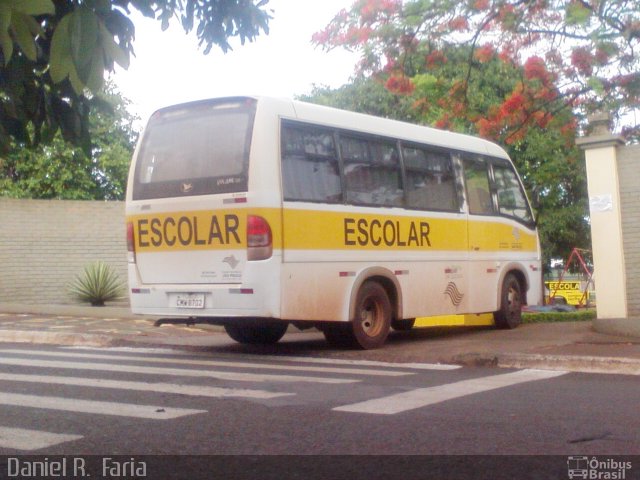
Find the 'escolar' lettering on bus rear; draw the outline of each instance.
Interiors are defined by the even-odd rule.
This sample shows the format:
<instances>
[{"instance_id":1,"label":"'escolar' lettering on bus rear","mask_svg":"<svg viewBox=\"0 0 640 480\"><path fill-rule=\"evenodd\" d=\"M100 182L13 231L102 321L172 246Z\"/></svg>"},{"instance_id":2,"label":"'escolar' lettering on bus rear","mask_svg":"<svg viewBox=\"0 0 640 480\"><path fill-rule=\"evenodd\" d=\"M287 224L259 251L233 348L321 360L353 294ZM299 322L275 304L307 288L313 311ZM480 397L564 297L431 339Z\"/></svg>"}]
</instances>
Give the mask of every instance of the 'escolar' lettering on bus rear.
<instances>
[{"instance_id":1,"label":"'escolar' lettering on bus rear","mask_svg":"<svg viewBox=\"0 0 640 480\"><path fill-rule=\"evenodd\" d=\"M137 245L142 248L148 248L152 247L159 248L196 245L200 246L211 245L241 245L241 240L238 231L240 224L238 216L234 214L227 214L220 218L216 215L212 215L206 225L198 224L199 217L195 215L184 215L177 217L168 216L163 218L155 217L137 219L136 223L137 239Z\"/></svg>"}]
</instances>

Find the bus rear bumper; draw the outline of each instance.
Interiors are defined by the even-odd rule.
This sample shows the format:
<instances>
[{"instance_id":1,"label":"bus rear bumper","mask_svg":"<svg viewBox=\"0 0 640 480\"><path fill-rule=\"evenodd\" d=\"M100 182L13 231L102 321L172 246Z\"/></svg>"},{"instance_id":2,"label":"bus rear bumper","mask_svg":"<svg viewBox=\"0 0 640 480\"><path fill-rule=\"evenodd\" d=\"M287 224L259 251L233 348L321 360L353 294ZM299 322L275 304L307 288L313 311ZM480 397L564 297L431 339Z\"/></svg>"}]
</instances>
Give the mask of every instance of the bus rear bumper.
<instances>
[{"instance_id":1,"label":"bus rear bumper","mask_svg":"<svg viewBox=\"0 0 640 480\"><path fill-rule=\"evenodd\" d=\"M267 300L267 294L249 285L227 284L229 285L181 285L156 287L152 286L131 288L129 294L132 312L136 314L166 317L186 318L195 317L201 318L256 317L276 317L277 313Z\"/></svg>"}]
</instances>

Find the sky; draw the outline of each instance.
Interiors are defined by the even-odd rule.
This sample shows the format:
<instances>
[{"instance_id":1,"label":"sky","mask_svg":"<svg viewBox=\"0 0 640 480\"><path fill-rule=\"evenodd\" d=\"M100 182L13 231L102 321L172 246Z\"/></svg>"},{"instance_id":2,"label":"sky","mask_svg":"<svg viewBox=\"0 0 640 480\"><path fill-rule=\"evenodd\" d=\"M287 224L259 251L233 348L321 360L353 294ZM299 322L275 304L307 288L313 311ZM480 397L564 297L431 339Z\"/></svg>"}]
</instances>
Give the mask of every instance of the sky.
<instances>
[{"instance_id":1,"label":"sky","mask_svg":"<svg viewBox=\"0 0 640 480\"><path fill-rule=\"evenodd\" d=\"M265 95L291 98L297 95L311 92L313 84L338 87L348 82L357 62L357 55L341 50L325 51L311 45L311 36L326 26L339 10L350 7L351 0L270 0L267 7L273 10L269 35L262 34L252 43L240 44L239 40L232 42L233 50L225 54L215 45L208 55L204 55L193 32L187 36L176 18L168 30L163 32L158 21L147 19L135 13L131 17L136 27L135 53L128 71L118 68L113 78L123 95L132 102L130 111L139 117L142 125L157 108L187 101L231 95Z\"/></svg>"}]
</instances>

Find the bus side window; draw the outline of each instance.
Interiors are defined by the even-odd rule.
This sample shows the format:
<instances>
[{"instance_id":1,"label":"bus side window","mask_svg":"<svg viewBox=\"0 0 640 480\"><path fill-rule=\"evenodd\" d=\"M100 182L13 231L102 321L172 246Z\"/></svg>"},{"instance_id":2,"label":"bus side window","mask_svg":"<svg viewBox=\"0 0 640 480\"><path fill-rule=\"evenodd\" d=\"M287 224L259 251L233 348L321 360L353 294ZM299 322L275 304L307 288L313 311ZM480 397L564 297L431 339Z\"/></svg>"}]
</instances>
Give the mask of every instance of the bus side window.
<instances>
[{"instance_id":1,"label":"bus side window","mask_svg":"<svg viewBox=\"0 0 640 480\"><path fill-rule=\"evenodd\" d=\"M488 163L476 158L465 157L464 160L464 169L469 209L469 213L474 214L494 214L495 210L493 204L489 179Z\"/></svg>"},{"instance_id":2,"label":"bus side window","mask_svg":"<svg viewBox=\"0 0 640 480\"><path fill-rule=\"evenodd\" d=\"M453 167L451 157L448 153L426 150L428 149L403 146L403 157L406 175L407 207L428 210L459 211L458 201Z\"/></svg>"},{"instance_id":3,"label":"bus side window","mask_svg":"<svg viewBox=\"0 0 640 480\"><path fill-rule=\"evenodd\" d=\"M284 200L338 203L342 201L342 193L338 161L332 131L325 129L307 126L295 126L284 124L282 130L282 167Z\"/></svg>"},{"instance_id":4,"label":"bus side window","mask_svg":"<svg viewBox=\"0 0 640 480\"><path fill-rule=\"evenodd\" d=\"M402 187L399 157L395 143L376 139L355 138L340 134L340 146L344 167L347 201L354 204L399 207L403 206L403 191Z\"/></svg>"},{"instance_id":5,"label":"bus side window","mask_svg":"<svg viewBox=\"0 0 640 480\"><path fill-rule=\"evenodd\" d=\"M494 177L497 194L499 210L500 214L505 216L514 217L527 223L531 223L533 220L526 198L516 174L510 164L494 163L493 168Z\"/></svg>"}]
</instances>

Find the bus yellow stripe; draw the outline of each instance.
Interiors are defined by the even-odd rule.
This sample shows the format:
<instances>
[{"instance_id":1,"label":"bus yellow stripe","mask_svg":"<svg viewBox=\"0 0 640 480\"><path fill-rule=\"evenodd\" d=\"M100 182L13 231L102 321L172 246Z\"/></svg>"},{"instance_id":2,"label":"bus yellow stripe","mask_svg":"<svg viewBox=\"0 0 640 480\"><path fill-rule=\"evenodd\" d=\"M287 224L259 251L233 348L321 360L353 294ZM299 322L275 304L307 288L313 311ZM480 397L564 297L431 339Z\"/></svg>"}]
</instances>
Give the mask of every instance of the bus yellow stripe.
<instances>
[{"instance_id":1,"label":"bus yellow stripe","mask_svg":"<svg viewBox=\"0 0 640 480\"><path fill-rule=\"evenodd\" d=\"M467 246L466 222L461 219L449 219L409 216L386 215L382 212L378 214L362 214L358 213L299 210L287 209L284 213L284 247L294 249L353 250L466 250Z\"/></svg>"},{"instance_id":2,"label":"bus yellow stripe","mask_svg":"<svg viewBox=\"0 0 640 480\"><path fill-rule=\"evenodd\" d=\"M535 252L537 247L536 236L524 229L489 219L482 221L471 220L468 224L464 217L450 218L423 216L390 215L383 212L372 214L338 211L265 208L238 208L234 209L207 210L129 215L127 221L133 223L136 252L199 250L238 249L246 248L246 227L248 215L260 215L268 221L272 230L274 248L299 250L347 250L370 251L390 250L409 251L464 251L470 248L487 252L508 251L522 251Z\"/></svg>"},{"instance_id":3,"label":"bus yellow stripe","mask_svg":"<svg viewBox=\"0 0 640 480\"><path fill-rule=\"evenodd\" d=\"M467 314L465 315L448 315L416 318L415 325L417 327L431 327L454 326L490 326L494 324L494 319L492 314Z\"/></svg>"},{"instance_id":4,"label":"bus yellow stripe","mask_svg":"<svg viewBox=\"0 0 640 480\"><path fill-rule=\"evenodd\" d=\"M127 217L127 221L133 223L134 233L134 239L136 251L141 253L148 252L202 250L240 249L246 248L246 232L247 218L249 214L262 216L268 221L272 229L273 241L275 245L281 245L280 210L276 208L261 208L257 209L225 209L190 211L133 215Z\"/></svg>"}]
</instances>

